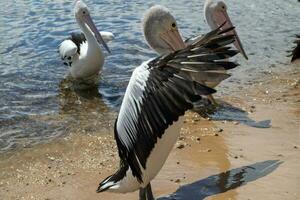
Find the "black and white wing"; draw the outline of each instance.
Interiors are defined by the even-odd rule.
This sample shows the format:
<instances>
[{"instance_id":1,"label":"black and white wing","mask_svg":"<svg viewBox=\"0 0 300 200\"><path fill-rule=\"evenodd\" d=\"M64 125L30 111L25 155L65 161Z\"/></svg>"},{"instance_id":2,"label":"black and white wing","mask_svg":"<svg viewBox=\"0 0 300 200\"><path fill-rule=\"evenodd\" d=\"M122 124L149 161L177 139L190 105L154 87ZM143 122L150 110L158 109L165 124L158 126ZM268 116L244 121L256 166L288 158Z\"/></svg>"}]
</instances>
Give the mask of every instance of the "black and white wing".
<instances>
[{"instance_id":1,"label":"black and white wing","mask_svg":"<svg viewBox=\"0 0 300 200\"><path fill-rule=\"evenodd\" d=\"M231 75L226 72L226 70L236 67L235 63L230 66L229 67L227 62L220 62L219 61L217 69L216 66L212 67L211 66L211 65L206 63L205 66L207 67L198 69L197 73L190 73L192 78L196 81L200 83L204 84L209 87L214 88L224 80L230 77ZM220 56L221 53L223 57L219 59L226 59L233 56L239 52L235 50L230 50L230 47L225 47L224 45L222 49L218 49L216 48L215 50L219 51L217 56ZM184 42L187 46L195 44L195 42L206 39L204 38L208 36L206 35L200 35L195 37L189 38ZM200 58L207 55L196 55L194 57L196 61ZM227 54L222 54L222 51L227 51ZM224 65L225 66L221 67L220 67L223 63ZM229 39L227 42L231 42ZM198 64L197 62L196 65ZM199 72L202 71L201 73Z\"/></svg>"},{"instance_id":2,"label":"black and white wing","mask_svg":"<svg viewBox=\"0 0 300 200\"><path fill-rule=\"evenodd\" d=\"M296 35L296 40L294 42L296 45L292 51L289 51L292 53L288 56L292 56L291 62L292 62L300 58L300 35Z\"/></svg>"},{"instance_id":3,"label":"black and white wing","mask_svg":"<svg viewBox=\"0 0 300 200\"><path fill-rule=\"evenodd\" d=\"M63 61L65 65L70 66L74 60L73 61L75 54L79 55L81 51L83 43L84 44L86 45L86 38L84 34L82 33L71 33L71 36L67 39L62 42L59 47L59 52L60 56ZM106 44L114 39L114 34L110 32L105 31L101 31L100 34Z\"/></svg>"},{"instance_id":4,"label":"black and white wing","mask_svg":"<svg viewBox=\"0 0 300 200\"><path fill-rule=\"evenodd\" d=\"M82 45L86 42L86 39L83 33L72 33L70 37L62 42L59 47L59 54L65 65L70 66L74 60L75 55L79 55L80 54L81 46Z\"/></svg>"},{"instance_id":5,"label":"black and white wing","mask_svg":"<svg viewBox=\"0 0 300 200\"><path fill-rule=\"evenodd\" d=\"M115 126L115 140L116 138L119 154L123 166L130 166L133 175L142 183L142 171L141 167L145 168L147 159L158 139L162 137L166 129L188 110L192 108L192 102L199 100L201 96L211 94L216 91L192 79L191 74L200 72L234 68L238 64L227 61L219 61L222 59L236 55L238 52L225 46L234 42L234 36L223 36L222 33L232 30L233 28L222 31L218 29L207 34L200 40L196 41L184 49L162 56L142 65L134 70L125 94Z\"/></svg>"}]
</instances>

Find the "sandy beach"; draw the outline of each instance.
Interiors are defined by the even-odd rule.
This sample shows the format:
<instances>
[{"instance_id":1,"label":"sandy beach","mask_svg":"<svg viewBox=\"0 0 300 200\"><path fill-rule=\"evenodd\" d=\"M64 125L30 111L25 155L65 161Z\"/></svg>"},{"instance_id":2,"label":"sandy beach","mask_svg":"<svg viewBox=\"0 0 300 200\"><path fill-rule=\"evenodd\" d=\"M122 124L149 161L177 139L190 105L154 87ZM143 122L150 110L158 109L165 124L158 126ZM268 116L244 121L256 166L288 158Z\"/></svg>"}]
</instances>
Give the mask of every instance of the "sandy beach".
<instances>
[{"instance_id":1,"label":"sandy beach","mask_svg":"<svg viewBox=\"0 0 300 200\"><path fill-rule=\"evenodd\" d=\"M152 184L155 196L162 200L173 199L203 199L254 200L265 199L296 200L300 199L300 176L299 172L300 164L300 78L299 64L294 64L287 72L279 74L272 73L264 76L254 84L232 92L231 96L221 96L217 98L220 105L216 112L221 114L225 110L228 115L217 114L204 118L198 113L193 111L186 113L184 126L181 131L181 135L165 165ZM54 141L2 155L0 161L0 199L10 200L21 199L60 200L127 199L137 199L137 193L127 194L121 194L103 193L98 195L95 191L99 182L117 169L118 163L117 151L112 135L113 128L107 130L107 134L81 134L75 133ZM230 116L230 110L234 111L235 116Z\"/></svg>"},{"instance_id":2,"label":"sandy beach","mask_svg":"<svg viewBox=\"0 0 300 200\"><path fill-rule=\"evenodd\" d=\"M115 39L108 43L111 54L105 53L104 64L93 88L88 90L80 90L66 78L74 58L59 55L59 45L73 32L82 31L74 14L76 10L74 1L40 1L36 0L18 1L0 0L0 27L0 178L0 200L138 200L138 192L128 194L96 193L97 186L102 180L116 171L120 162L114 138L114 123L130 78L135 67L158 55L148 46L143 34L142 19L147 9L154 5L159 4L169 8L184 40L207 32L211 29L207 22L204 1L195 0L181 1L166 0L102 1L90 0L86 2L92 19L99 31L109 31L115 35ZM241 54L229 59L240 65L228 71L232 76L218 86L214 95L219 105L217 107L199 102L192 111L186 112L180 136L163 168L152 182L152 187L155 197L160 200L300 200L300 61L291 64L287 56L295 45L295 35L300 33L299 29L300 3L296 0L242 1L226 0L226 7L249 59L244 59ZM67 58L69 67L65 65L61 58Z\"/></svg>"}]
</instances>

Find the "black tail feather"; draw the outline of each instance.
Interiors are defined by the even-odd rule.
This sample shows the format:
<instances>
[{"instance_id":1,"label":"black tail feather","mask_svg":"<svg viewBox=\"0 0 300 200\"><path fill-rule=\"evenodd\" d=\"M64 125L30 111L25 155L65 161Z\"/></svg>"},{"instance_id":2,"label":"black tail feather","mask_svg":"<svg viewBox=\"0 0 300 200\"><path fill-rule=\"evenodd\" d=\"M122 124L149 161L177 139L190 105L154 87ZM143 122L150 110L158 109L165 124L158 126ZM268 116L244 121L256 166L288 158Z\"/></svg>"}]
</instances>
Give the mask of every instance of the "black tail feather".
<instances>
[{"instance_id":1,"label":"black tail feather","mask_svg":"<svg viewBox=\"0 0 300 200\"><path fill-rule=\"evenodd\" d=\"M124 163L121 163L121 165L118 171L114 174L108 177L101 182L98 187L96 191L98 193L103 192L109 189L114 186L126 176L126 173L129 168L129 166Z\"/></svg>"}]
</instances>

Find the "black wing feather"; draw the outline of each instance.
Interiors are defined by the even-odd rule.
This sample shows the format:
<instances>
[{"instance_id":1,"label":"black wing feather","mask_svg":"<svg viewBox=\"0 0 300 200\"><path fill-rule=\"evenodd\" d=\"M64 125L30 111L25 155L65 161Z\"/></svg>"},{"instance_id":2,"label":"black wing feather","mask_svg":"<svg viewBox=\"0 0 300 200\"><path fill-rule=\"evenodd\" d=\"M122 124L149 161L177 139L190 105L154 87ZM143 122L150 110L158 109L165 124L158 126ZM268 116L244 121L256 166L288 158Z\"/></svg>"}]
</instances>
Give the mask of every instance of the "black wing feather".
<instances>
[{"instance_id":1,"label":"black wing feather","mask_svg":"<svg viewBox=\"0 0 300 200\"><path fill-rule=\"evenodd\" d=\"M77 53L80 54L80 45L85 42L86 42L86 39L84 34L82 33L71 33L71 37L69 39L74 42L77 47Z\"/></svg>"}]
</instances>

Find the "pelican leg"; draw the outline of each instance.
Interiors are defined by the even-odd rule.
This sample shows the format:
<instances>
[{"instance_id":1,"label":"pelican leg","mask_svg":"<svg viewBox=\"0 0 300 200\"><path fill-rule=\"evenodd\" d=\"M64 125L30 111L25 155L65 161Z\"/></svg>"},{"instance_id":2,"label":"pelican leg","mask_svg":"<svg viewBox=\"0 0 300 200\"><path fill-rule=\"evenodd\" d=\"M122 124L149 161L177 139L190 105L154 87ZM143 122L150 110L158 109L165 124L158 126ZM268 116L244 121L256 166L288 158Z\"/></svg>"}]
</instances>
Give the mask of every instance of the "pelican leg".
<instances>
[{"instance_id":1,"label":"pelican leg","mask_svg":"<svg viewBox=\"0 0 300 200\"><path fill-rule=\"evenodd\" d=\"M146 195L146 188L140 188L139 191L139 200L147 200Z\"/></svg>"},{"instance_id":2,"label":"pelican leg","mask_svg":"<svg viewBox=\"0 0 300 200\"><path fill-rule=\"evenodd\" d=\"M207 95L208 100L215 106L218 106L218 104L212 95Z\"/></svg>"},{"instance_id":3,"label":"pelican leg","mask_svg":"<svg viewBox=\"0 0 300 200\"><path fill-rule=\"evenodd\" d=\"M149 183L145 189L146 189L146 192L147 200L155 200L152 192L151 184Z\"/></svg>"},{"instance_id":4,"label":"pelican leg","mask_svg":"<svg viewBox=\"0 0 300 200\"><path fill-rule=\"evenodd\" d=\"M145 188L140 188L139 193L139 200L155 200L152 192L151 186L150 182Z\"/></svg>"}]
</instances>

